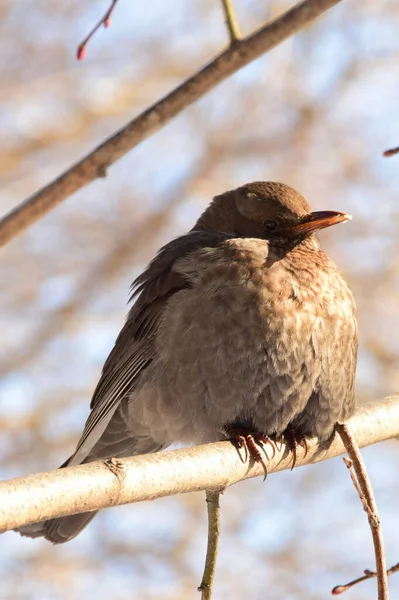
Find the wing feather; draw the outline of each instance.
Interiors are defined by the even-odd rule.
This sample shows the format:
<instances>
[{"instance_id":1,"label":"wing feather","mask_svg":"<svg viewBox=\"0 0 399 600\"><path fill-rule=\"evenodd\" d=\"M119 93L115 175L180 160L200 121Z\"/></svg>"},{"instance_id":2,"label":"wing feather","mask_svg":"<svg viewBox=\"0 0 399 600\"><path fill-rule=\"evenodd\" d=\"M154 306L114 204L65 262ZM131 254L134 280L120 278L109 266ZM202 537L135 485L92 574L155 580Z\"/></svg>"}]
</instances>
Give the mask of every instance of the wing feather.
<instances>
[{"instance_id":1,"label":"wing feather","mask_svg":"<svg viewBox=\"0 0 399 600\"><path fill-rule=\"evenodd\" d=\"M155 339L159 322L165 306L171 295L184 288L192 286L190 280L174 270L175 263L198 248L215 247L229 237L225 234L216 232L192 231L186 235L174 240L162 248L147 268L132 284L132 297L139 296L130 311L126 322L115 343L114 347L104 365L102 375L93 395L90 406L91 410L75 452L70 461L69 465L78 464L84 460L106 429L120 402L133 391L138 378L154 358L156 354Z\"/></svg>"}]
</instances>

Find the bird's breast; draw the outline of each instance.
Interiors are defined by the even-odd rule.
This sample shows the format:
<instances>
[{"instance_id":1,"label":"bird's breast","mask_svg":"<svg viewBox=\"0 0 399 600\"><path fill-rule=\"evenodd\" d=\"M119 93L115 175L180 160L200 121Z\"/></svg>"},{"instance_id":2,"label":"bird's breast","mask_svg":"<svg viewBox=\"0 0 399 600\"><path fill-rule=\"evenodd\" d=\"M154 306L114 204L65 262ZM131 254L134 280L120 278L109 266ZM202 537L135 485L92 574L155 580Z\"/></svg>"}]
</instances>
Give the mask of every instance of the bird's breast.
<instances>
[{"instance_id":1,"label":"bird's breast","mask_svg":"<svg viewBox=\"0 0 399 600\"><path fill-rule=\"evenodd\" d=\"M175 356L191 357L194 362L201 349L210 356L224 357L226 362L248 359L254 361L263 359L265 351L276 356L279 362L284 353L288 369L294 360L298 365L314 357L314 347L321 348L322 342L326 344L336 328L344 325L345 321L353 317L353 301L350 293L336 269L317 262L306 264L302 261L300 269L292 259L270 260L267 244L240 244L233 251L222 252L218 249L202 251L192 257L192 263L184 262L185 274L189 273L192 278L192 287L177 293L169 301L159 338L160 349Z\"/></svg>"},{"instance_id":2,"label":"bird's breast","mask_svg":"<svg viewBox=\"0 0 399 600\"><path fill-rule=\"evenodd\" d=\"M330 359L330 348L339 348L337 332L354 316L350 296L339 292L340 275L334 270L330 278L324 265L298 269L292 261L283 260L270 261L267 253L242 246L239 252L232 255L217 249L200 251L182 266L185 276L191 278L191 285L174 294L168 301L157 338L158 361L153 369L160 381L158 405L184 411L185 419L198 423L198 412L200 408L206 416L202 429L207 429L206 420L220 424L234 419L238 410L253 410L268 429L277 429L305 406L314 389L322 370Z\"/></svg>"}]
</instances>

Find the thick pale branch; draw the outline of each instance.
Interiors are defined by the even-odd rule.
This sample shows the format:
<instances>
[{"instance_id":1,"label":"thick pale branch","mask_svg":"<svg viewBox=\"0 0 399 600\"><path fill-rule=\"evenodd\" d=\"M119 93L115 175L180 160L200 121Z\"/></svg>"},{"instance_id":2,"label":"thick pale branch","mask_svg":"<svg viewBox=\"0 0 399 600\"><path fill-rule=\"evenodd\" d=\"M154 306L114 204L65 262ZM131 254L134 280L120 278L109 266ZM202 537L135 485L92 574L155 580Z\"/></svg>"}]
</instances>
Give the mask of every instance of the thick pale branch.
<instances>
[{"instance_id":1,"label":"thick pale branch","mask_svg":"<svg viewBox=\"0 0 399 600\"><path fill-rule=\"evenodd\" d=\"M72 194L96 179L106 175L107 168L142 141L154 133L198 99L238 70L267 52L313 21L327 10L342 0L305 0L248 37L238 41L201 70L130 122L55 180L16 207L0 221L0 248L10 240L47 213Z\"/></svg>"},{"instance_id":2,"label":"thick pale branch","mask_svg":"<svg viewBox=\"0 0 399 600\"><path fill-rule=\"evenodd\" d=\"M0 532L50 518L100 509L116 505L156 499L161 497L200 490L217 491L244 479L264 475L260 464L245 464L238 458L236 449L227 441L184 449L128 458L118 461L118 472L102 461L29 476L0 483ZM363 447L399 436L399 396L394 396L380 401L366 405L348 422L359 446ZM298 466L326 460L344 453L345 449L337 434L330 444L318 445L315 440L309 440L306 458L299 450L297 460ZM268 461L268 473L290 468L293 461L285 446Z\"/></svg>"}]
</instances>

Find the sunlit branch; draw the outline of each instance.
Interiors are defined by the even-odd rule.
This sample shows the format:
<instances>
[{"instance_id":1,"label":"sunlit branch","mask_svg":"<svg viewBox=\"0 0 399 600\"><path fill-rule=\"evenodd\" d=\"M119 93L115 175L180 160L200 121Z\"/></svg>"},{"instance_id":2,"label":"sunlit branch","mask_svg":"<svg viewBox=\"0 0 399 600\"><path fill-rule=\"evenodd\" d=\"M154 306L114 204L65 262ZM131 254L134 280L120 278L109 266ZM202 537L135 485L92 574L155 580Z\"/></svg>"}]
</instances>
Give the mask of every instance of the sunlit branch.
<instances>
[{"instance_id":1,"label":"sunlit branch","mask_svg":"<svg viewBox=\"0 0 399 600\"><path fill-rule=\"evenodd\" d=\"M343 458L350 472L352 481L357 491L369 521L373 541L376 560L378 591L378 600L388 600L388 587L383 539L381 525L377 507L372 488L363 459L360 453L355 436L347 424L337 424L337 430L344 444L350 458Z\"/></svg>"},{"instance_id":2,"label":"sunlit branch","mask_svg":"<svg viewBox=\"0 0 399 600\"><path fill-rule=\"evenodd\" d=\"M185 109L235 72L269 51L315 20L330 8L338 4L342 0L305 0L245 38L239 40L202 69L138 116L102 143L84 158L75 164L53 181L10 211L0 222L0 246L4 245L54 208L71 195L96 179L106 176L109 167L142 141L160 129Z\"/></svg>"},{"instance_id":3,"label":"sunlit branch","mask_svg":"<svg viewBox=\"0 0 399 600\"><path fill-rule=\"evenodd\" d=\"M100 509L112 506L154 499L187 492L224 489L241 480L264 475L261 465L240 461L236 450L228 441L212 444L122 459L125 476L122 483L102 461L24 477L0 483L0 532L46 519ZM399 395L363 406L348 422L360 448L399 436ZM346 449L337 433L330 443L318 444L316 439L309 440L306 458L303 451L298 451L297 466L305 465L329 459L344 453ZM292 456L284 444L268 462L269 473L291 468Z\"/></svg>"}]
</instances>

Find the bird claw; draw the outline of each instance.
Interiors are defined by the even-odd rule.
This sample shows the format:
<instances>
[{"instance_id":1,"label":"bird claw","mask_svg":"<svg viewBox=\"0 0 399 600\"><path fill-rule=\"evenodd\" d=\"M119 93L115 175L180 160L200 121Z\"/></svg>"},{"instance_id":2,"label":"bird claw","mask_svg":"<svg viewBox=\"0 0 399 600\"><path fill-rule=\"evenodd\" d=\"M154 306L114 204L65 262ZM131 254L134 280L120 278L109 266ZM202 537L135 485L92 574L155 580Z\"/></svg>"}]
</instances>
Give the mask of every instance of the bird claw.
<instances>
[{"instance_id":1,"label":"bird claw","mask_svg":"<svg viewBox=\"0 0 399 600\"><path fill-rule=\"evenodd\" d=\"M293 459L292 462L291 471L293 470L296 464L297 458L297 450L298 444L302 446L304 450L304 459L307 455L308 451L308 447L306 439L303 435L295 431L292 427L288 427L284 433L284 436L288 445L288 449L292 454Z\"/></svg>"},{"instance_id":2,"label":"bird claw","mask_svg":"<svg viewBox=\"0 0 399 600\"><path fill-rule=\"evenodd\" d=\"M255 436L251 434L247 434L245 437L249 455L253 458L254 461L261 464L264 472L264 477L263 481L265 481L268 474L266 465L262 456L258 448L259 445L263 450L263 444L259 436ZM266 452L265 453L268 459Z\"/></svg>"},{"instance_id":3,"label":"bird claw","mask_svg":"<svg viewBox=\"0 0 399 600\"><path fill-rule=\"evenodd\" d=\"M256 462L261 464L264 472L264 481L268 475L266 463L259 449L260 447L269 462L269 457L266 450L265 445L269 444L273 450L272 459L275 457L276 449L280 452L282 450L283 440L285 439L288 446L288 450L292 455L292 462L290 470L292 471L296 465L297 461L297 449L298 445L302 446L304 453L304 458L306 458L308 451L308 447L306 439L301 433L296 431L293 427L289 426L281 436L275 440L264 434L254 433L242 433L241 430L226 430L225 433L236 448L244 450L244 457L240 457L243 463L246 463L250 457Z\"/></svg>"},{"instance_id":4,"label":"bird claw","mask_svg":"<svg viewBox=\"0 0 399 600\"><path fill-rule=\"evenodd\" d=\"M275 441L275 444L278 451L281 452L283 444L284 439L284 435L282 433L279 437L279 439Z\"/></svg>"},{"instance_id":5,"label":"bird claw","mask_svg":"<svg viewBox=\"0 0 399 600\"><path fill-rule=\"evenodd\" d=\"M269 443L273 449L273 458L275 454L275 448L273 442L266 435L258 434L243 434L235 432L231 432L230 436L230 440L236 448L243 448L245 453L243 461L245 464L250 456L256 462L261 464L264 474L263 482L266 480L268 473L266 464L259 450L259 446L263 450L266 456L267 460L270 460L264 447L264 444Z\"/></svg>"},{"instance_id":6,"label":"bird claw","mask_svg":"<svg viewBox=\"0 0 399 600\"><path fill-rule=\"evenodd\" d=\"M232 435L231 441L236 447L238 449L244 449L244 457L242 460L243 463L246 463L248 459L248 449L245 436L238 434L233 436ZM240 457L241 459L241 454Z\"/></svg>"},{"instance_id":7,"label":"bird claw","mask_svg":"<svg viewBox=\"0 0 399 600\"><path fill-rule=\"evenodd\" d=\"M302 437L304 438L300 439L298 443L303 447L304 451L304 457L305 459L308 453L308 446L306 438Z\"/></svg>"},{"instance_id":8,"label":"bird claw","mask_svg":"<svg viewBox=\"0 0 399 600\"><path fill-rule=\"evenodd\" d=\"M272 439L268 436L263 434L258 434L260 435L255 436L255 441L264 451L268 460L269 460L266 449L263 445L268 444L271 446L273 452L272 459L274 459L276 452L276 446Z\"/></svg>"}]
</instances>

